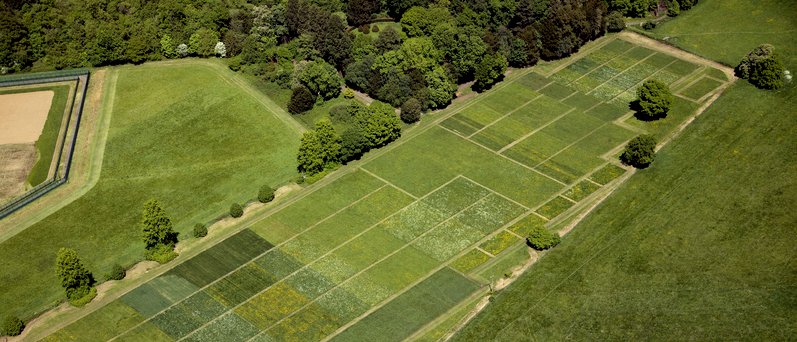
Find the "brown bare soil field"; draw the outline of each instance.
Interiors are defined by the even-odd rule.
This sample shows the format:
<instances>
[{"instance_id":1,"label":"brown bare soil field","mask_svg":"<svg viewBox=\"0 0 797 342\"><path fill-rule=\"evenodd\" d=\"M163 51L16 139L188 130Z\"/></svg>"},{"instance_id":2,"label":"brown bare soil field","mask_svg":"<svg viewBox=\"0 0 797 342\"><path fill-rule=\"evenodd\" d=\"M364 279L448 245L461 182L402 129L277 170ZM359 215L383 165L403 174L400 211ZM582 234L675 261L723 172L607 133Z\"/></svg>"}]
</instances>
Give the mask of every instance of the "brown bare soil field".
<instances>
[{"instance_id":1,"label":"brown bare soil field","mask_svg":"<svg viewBox=\"0 0 797 342\"><path fill-rule=\"evenodd\" d=\"M0 176L0 204L16 196L23 194L26 190L26 183L27 177L37 158L36 147L31 143L26 144L12 144L0 145Z\"/></svg>"},{"instance_id":2,"label":"brown bare soil field","mask_svg":"<svg viewBox=\"0 0 797 342\"><path fill-rule=\"evenodd\" d=\"M38 92L0 95L0 144L23 144L36 142L41 134L51 106L54 93L53 91L40 91Z\"/></svg>"}]
</instances>

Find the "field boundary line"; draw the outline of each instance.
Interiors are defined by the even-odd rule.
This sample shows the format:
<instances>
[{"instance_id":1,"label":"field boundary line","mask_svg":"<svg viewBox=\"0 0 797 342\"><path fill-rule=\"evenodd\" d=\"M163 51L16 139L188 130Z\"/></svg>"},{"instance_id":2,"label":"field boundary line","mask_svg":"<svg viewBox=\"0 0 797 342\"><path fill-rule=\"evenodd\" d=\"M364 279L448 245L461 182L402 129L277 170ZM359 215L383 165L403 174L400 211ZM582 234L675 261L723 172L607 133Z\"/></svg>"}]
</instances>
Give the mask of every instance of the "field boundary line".
<instances>
[{"instance_id":1,"label":"field boundary line","mask_svg":"<svg viewBox=\"0 0 797 342\"><path fill-rule=\"evenodd\" d=\"M494 152L501 155L507 150L513 147L534 134L549 126L555 122L568 115L576 110L576 108L571 106L571 109L560 115L550 121L526 134L525 134L514 141L513 142Z\"/></svg>"},{"instance_id":2,"label":"field boundary line","mask_svg":"<svg viewBox=\"0 0 797 342\"><path fill-rule=\"evenodd\" d=\"M490 291L482 287L465 299L444 313L440 316L421 327L408 337L401 341L404 342L417 341L420 337L434 329L448 319L455 313L471 305L477 305L480 298ZM458 270L451 268L453 270L462 274Z\"/></svg>"},{"instance_id":3,"label":"field boundary line","mask_svg":"<svg viewBox=\"0 0 797 342\"><path fill-rule=\"evenodd\" d=\"M642 63L648 59L658 53L654 51L654 52L644 58L640 59L633 64L625 68L616 75L613 76L584 94L591 95L594 91L603 86L622 75L632 68ZM652 75L666 67L675 62L673 61L669 63L668 62L667 66L657 69L651 74ZM603 101L608 102L612 100L623 93L622 92L609 99ZM623 92L627 91L627 90L633 88L628 86ZM622 54L623 55L632 49L630 49ZM649 77L644 78L643 81Z\"/></svg>"},{"instance_id":4,"label":"field boundary line","mask_svg":"<svg viewBox=\"0 0 797 342\"><path fill-rule=\"evenodd\" d=\"M416 200L418 200L417 196L410 193L402 188L387 180L368 170L367 170L360 166L357 167L357 168L377 179L389 185Z\"/></svg>"},{"instance_id":5,"label":"field boundary line","mask_svg":"<svg viewBox=\"0 0 797 342\"><path fill-rule=\"evenodd\" d=\"M498 153L481 144L466 138L458 133L443 126L438 126L445 130L460 137L465 140L482 148L502 158L512 162L551 180L562 185L566 185L566 184L546 174L542 173L542 172L508 157Z\"/></svg>"},{"instance_id":6,"label":"field boundary line","mask_svg":"<svg viewBox=\"0 0 797 342\"><path fill-rule=\"evenodd\" d=\"M510 201L510 202L523 208L523 209L530 210L530 208L504 195L478 182L464 175L460 174L459 177L461 177L487 190L493 194L498 195L498 196Z\"/></svg>"},{"instance_id":7,"label":"field boundary line","mask_svg":"<svg viewBox=\"0 0 797 342\"><path fill-rule=\"evenodd\" d=\"M307 228L278 244L273 244L271 248L253 257L239 266L217 278L206 285L192 292L187 296L173 303L149 317L145 319L141 322L108 340L113 341L144 324L150 321L155 317L176 306L185 301L192 296L214 285L231 274L245 267L252 262L269 253L281 246L303 234L329 219L335 216L344 210L367 198L373 194L388 186L386 183L376 189L337 211L322 219L316 222ZM226 238L208 247L203 250L207 250L217 245L226 240ZM196 256L192 256L192 258L186 259L182 264ZM268 241L264 237L263 241ZM135 289L134 287L128 293Z\"/></svg>"},{"instance_id":8,"label":"field boundary line","mask_svg":"<svg viewBox=\"0 0 797 342\"><path fill-rule=\"evenodd\" d=\"M569 63L565 63L552 69L548 74L541 74L547 78L549 78L563 69L586 57L594 51L598 50L606 45L619 38L618 36L614 35L605 35L592 41L596 42L601 39L605 37L605 40L587 49L580 50L573 54L568 57L578 57L573 59ZM622 52L625 53L626 51Z\"/></svg>"},{"instance_id":9,"label":"field boundary line","mask_svg":"<svg viewBox=\"0 0 797 342\"><path fill-rule=\"evenodd\" d=\"M284 282L284 280L300 271L310 267L310 265L320 260L343 246L359 237L403 210L410 205L423 199L419 199L412 202L405 207L401 208L375 223L349 239L343 242L334 248L320 256L314 260L306 264L255 294L251 296L244 301L225 311L220 315L193 330L178 340L184 339L192 335L200 329L217 320L226 314L232 312L252 299L260 295L277 284ZM273 248L257 257L252 259L252 261L273 250L293 239L309 231L312 227L295 235L289 239L273 247ZM453 182L458 177L454 177L453 179L445 183L422 198L424 198L435 191L440 189ZM231 272L219 278L207 286L214 284L228 275L233 272ZM312 226L314 227L336 214L334 214L316 223ZM385 184L373 192L374 193L389 185ZM115 336L115 338L123 335L125 333ZM268 329L259 332L256 336ZM124 332L127 333L133 329ZM244 265L238 268L244 267Z\"/></svg>"},{"instance_id":10,"label":"field boundary line","mask_svg":"<svg viewBox=\"0 0 797 342\"><path fill-rule=\"evenodd\" d=\"M634 45L626 50L610 58L596 67L585 73L579 77L567 83L566 85L572 84L586 77L594 71L606 65L610 62L618 58L619 57L623 56L628 52L633 49ZM581 92L588 96L588 92ZM586 57L579 58L579 60L587 57L589 56L584 56ZM600 85L592 89L593 90L599 87ZM615 37L615 41L620 38Z\"/></svg>"}]
</instances>

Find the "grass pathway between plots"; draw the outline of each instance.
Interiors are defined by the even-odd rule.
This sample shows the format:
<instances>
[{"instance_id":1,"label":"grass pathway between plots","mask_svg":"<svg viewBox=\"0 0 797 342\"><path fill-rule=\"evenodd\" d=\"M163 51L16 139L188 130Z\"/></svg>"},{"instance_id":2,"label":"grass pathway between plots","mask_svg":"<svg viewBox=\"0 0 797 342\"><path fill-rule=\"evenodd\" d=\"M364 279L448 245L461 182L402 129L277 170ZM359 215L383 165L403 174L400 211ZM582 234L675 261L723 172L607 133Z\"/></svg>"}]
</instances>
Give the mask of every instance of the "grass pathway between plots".
<instances>
[{"instance_id":1,"label":"grass pathway between plots","mask_svg":"<svg viewBox=\"0 0 797 342\"><path fill-rule=\"evenodd\" d=\"M483 286L503 277L507 270L528 257L522 240L534 226L548 226L604 196L627 170L616 164L616 150L641 130L665 138L696 112L702 101L722 90L728 79L709 90L711 82L697 83L702 79L715 79L722 73L616 38L609 38L549 77L526 71L406 137L394 145L352 166L357 171L346 173L253 224L246 229L50 336L51 340L177 340L194 341L325 340L402 340L442 319ZM668 118L657 122L637 122L622 103L645 78L661 76L679 94L685 90L691 99L679 98Z\"/></svg>"}]
</instances>

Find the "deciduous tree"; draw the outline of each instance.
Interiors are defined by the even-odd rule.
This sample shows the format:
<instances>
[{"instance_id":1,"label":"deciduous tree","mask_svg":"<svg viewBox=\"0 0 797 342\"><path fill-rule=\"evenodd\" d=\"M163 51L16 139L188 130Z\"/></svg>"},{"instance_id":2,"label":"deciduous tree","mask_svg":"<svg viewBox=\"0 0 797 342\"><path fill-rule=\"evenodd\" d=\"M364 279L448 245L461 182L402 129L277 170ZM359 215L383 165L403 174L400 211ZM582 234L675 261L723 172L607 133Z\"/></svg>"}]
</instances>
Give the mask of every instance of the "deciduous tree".
<instances>
[{"instance_id":1,"label":"deciduous tree","mask_svg":"<svg viewBox=\"0 0 797 342\"><path fill-rule=\"evenodd\" d=\"M654 120L666 117L667 114L674 101L674 97L666 83L656 80L650 79L644 82L637 90L637 101L636 105L638 108L637 115L640 119L647 120Z\"/></svg>"}]
</instances>

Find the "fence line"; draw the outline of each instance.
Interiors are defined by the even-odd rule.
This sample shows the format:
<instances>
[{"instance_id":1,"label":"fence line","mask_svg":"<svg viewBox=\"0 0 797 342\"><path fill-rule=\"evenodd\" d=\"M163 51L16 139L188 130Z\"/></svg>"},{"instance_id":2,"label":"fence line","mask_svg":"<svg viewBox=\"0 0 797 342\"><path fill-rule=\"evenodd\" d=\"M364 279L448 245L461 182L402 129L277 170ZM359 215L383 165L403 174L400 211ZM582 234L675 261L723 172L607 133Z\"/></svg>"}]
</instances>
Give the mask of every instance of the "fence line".
<instances>
[{"instance_id":1,"label":"fence line","mask_svg":"<svg viewBox=\"0 0 797 342\"><path fill-rule=\"evenodd\" d=\"M5 87L34 84L42 84L67 81L77 81L65 125L64 133L61 138L61 145L58 151L55 167L52 178L34 187L25 193L0 206L0 219L10 215L63 184L67 182L71 168L72 156L74 152L86 96L90 72L85 69L76 69L33 74L25 74L0 77L0 88ZM72 136L65 160L62 160L63 154L70 132L69 126L72 122L72 116L75 116L74 123L74 128L71 132ZM62 162L65 162L63 176L58 175ZM80 99L75 107L75 100L78 95L78 85L80 89Z\"/></svg>"}]
</instances>

